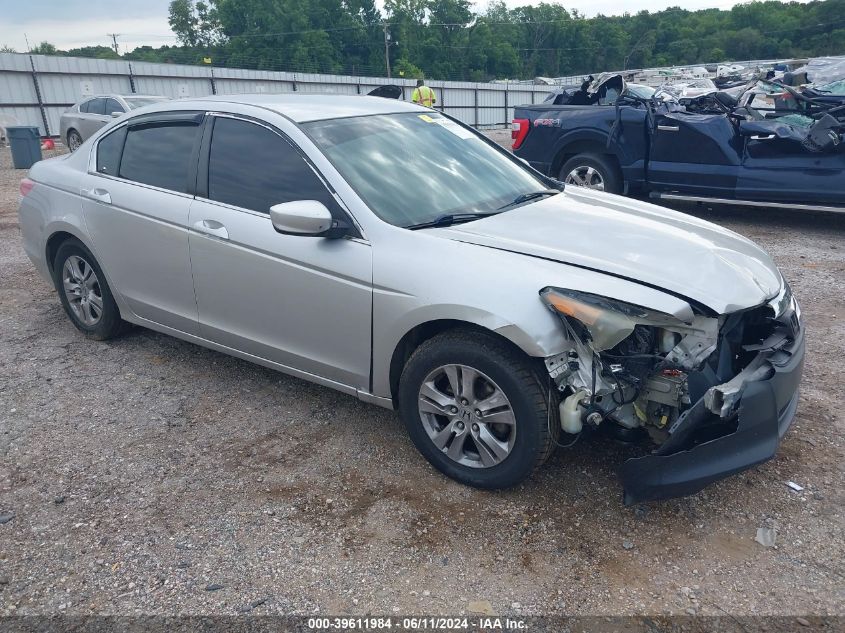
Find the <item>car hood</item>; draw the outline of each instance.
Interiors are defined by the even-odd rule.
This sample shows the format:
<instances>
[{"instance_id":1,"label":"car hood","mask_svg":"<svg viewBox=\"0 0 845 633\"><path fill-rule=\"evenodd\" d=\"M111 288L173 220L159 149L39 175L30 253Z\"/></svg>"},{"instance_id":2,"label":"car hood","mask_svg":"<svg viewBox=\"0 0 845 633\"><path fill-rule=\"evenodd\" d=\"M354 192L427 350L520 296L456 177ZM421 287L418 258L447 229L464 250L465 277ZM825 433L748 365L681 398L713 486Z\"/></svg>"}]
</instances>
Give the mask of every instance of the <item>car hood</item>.
<instances>
[{"instance_id":1,"label":"car hood","mask_svg":"<svg viewBox=\"0 0 845 633\"><path fill-rule=\"evenodd\" d=\"M782 278L768 254L751 241L733 232L697 218L629 198L573 187L569 187L560 194L487 218L456 226L429 230L444 238L551 260L612 274L665 290L700 303L721 314L759 305L775 296L780 290Z\"/></svg>"}]
</instances>

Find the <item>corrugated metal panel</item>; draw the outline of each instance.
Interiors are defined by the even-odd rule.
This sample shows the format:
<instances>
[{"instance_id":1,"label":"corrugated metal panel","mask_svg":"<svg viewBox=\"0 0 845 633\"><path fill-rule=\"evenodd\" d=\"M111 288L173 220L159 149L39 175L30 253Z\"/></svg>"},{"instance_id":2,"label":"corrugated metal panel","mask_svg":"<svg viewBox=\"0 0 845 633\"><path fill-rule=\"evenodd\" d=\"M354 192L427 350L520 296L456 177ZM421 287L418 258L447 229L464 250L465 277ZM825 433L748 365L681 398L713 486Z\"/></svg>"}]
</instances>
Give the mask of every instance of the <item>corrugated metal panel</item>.
<instances>
[{"instance_id":1,"label":"corrugated metal panel","mask_svg":"<svg viewBox=\"0 0 845 633\"><path fill-rule=\"evenodd\" d=\"M230 79L239 79L255 81L283 81L288 82L293 80L294 73L279 72L273 71L220 68L219 68L216 67L212 69L215 78Z\"/></svg>"},{"instance_id":2,"label":"corrugated metal panel","mask_svg":"<svg viewBox=\"0 0 845 633\"><path fill-rule=\"evenodd\" d=\"M404 87L404 99L409 100L416 81L403 78L365 77L221 68L46 56L32 56L36 66L44 102L48 104L48 119L53 133L58 132L58 119L64 109L50 104L77 102L86 93L130 93L129 72L131 67L137 93L178 97L196 97L212 94L211 77L213 72L217 92L221 94L278 93L296 90L303 93L359 94L365 94L376 87L390 84ZM513 116L513 106L525 103L539 102L554 88L541 85L428 81L447 113L467 123L483 126L499 126L507 124ZM0 103L33 103L37 100L32 81L29 55L0 53ZM25 116L25 123L42 125L39 109L14 107L0 109L0 113ZM508 109L504 108L506 90Z\"/></svg>"},{"instance_id":3,"label":"corrugated metal panel","mask_svg":"<svg viewBox=\"0 0 845 633\"><path fill-rule=\"evenodd\" d=\"M357 94L357 84L351 83L336 83L330 84L312 83L297 83L297 91L301 93L322 94Z\"/></svg>"},{"instance_id":4,"label":"corrugated metal panel","mask_svg":"<svg viewBox=\"0 0 845 633\"><path fill-rule=\"evenodd\" d=\"M218 94L241 94L284 93L293 91L293 84L289 82L259 80L241 79L225 79L215 78L215 85Z\"/></svg>"},{"instance_id":5,"label":"corrugated metal panel","mask_svg":"<svg viewBox=\"0 0 845 633\"><path fill-rule=\"evenodd\" d=\"M206 96L212 94L210 79L200 79L176 76L156 77L144 77L135 77L136 91L141 94L170 96L176 98Z\"/></svg>"},{"instance_id":6,"label":"corrugated metal panel","mask_svg":"<svg viewBox=\"0 0 845 633\"><path fill-rule=\"evenodd\" d=\"M193 77L198 78L203 77L207 78L211 76L211 68L207 66L194 66L171 64L165 64L142 62L132 62L132 72L136 75L142 75L154 77Z\"/></svg>"},{"instance_id":7,"label":"corrugated metal panel","mask_svg":"<svg viewBox=\"0 0 845 633\"><path fill-rule=\"evenodd\" d=\"M470 107L474 107L475 103L474 95L474 91L470 89L457 89L450 87L437 91L436 87L434 91L439 92L438 98L447 108L453 106Z\"/></svg>"},{"instance_id":8,"label":"corrugated metal panel","mask_svg":"<svg viewBox=\"0 0 845 633\"><path fill-rule=\"evenodd\" d=\"M37 72L42 73L85 74L121 74L126 75L129 71L128 62L117 60L107 60L90 58L32 55L32 59Z\"/></svg>"},{"instance_id":9,"label":"corrugated metal panel","mask_svg":"<svg viewBox=\"0 0 845 633\"><path fill-rule=\"evenodd\" d=\"M505 103L505 94L504 90L486 89L478 90L478 98L479 106L485 107L499 107L503 108Z\"/></svg>"},{"instance_id":10,"label":"corrugated metal panel","mask_svg":"<svg viewBox=\"0 0 845 633\"><path fill-rule=\"evenodd\" d=\"M31 64L29 59L29 55L13 53L0 53L0 70L21 71L31 71Z\"/></svg>"},{"instance_id":11,"label":"corrugated metal panel","mask_svg":"<svg viewBox=\"0 0 845 633\"><path fill-rule=\"evenodd\" d=\"M45 111L50 129L50 134L54 136L60 134L60 118L62 114L67 108L61 107L45 107Z\"/></svg>"},{"instance_id":12,"label":"corrugated metal panel","mask_svg":"<svg viewBox=\"0 0 845 633\"><path fill-rule=\"evenodd\" d=\"M9 117L7 124L26 125L38 126L40 135L45 135L42 119L39 108L35 107L24 107L16 106L14 107L8 107L0 109L0 113L4 118Z\"/></svg>"},{"instance_id":13,"label":"corrugated metal panel","mask_svg":"<svg viewBox=\"0 0 845 633\"><path fill-rule=\"evenodd\" d=\"M0 103L37 103L37 97L31 74L27 73L9 72L5 72L0 71Z\"/></svg>"},{"instance_id":14,"label":"corrugated metal panel","mask_svg":"<svg viewBox=\"0 0 845 633\"><path fill-rule=\"evenodd\" d=\"M131 94L131 86L128 76L110 75L54 74L39 74L38 78L43 102L50 104L75 104L84 97L94 94Z\"/></svg>"}]
</instances>

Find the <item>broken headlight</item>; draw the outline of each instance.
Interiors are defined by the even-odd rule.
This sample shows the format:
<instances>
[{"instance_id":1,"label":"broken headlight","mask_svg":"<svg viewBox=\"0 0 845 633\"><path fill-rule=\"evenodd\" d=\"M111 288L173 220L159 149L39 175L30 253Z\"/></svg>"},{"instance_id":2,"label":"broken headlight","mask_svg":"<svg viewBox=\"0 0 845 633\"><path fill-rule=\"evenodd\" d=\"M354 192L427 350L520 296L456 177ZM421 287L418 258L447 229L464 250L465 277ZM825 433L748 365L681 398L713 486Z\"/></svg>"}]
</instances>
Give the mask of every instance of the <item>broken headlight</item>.
<instances>
[{"instance_id":1,"label":"broken headlight","mask_svg":"<svg viewBox=\"0 0 845 633\"><path fill-rule=\"evenodd\" d=\"M632 333L636 325L643 324L661 327L676 325L681 323L676 317L637 305L585 292L551 287L547 287L540 292L540 296L550 309L560 316L576 335L584 342L590 341L596 351L607 350L617 345Z\"/></svg>"},{"instance_id":2,"label":"broken headlight","mask_svg":"<svg viewBox=\"0 0 845 633\"><path fill-rule=\"evenodd\" d=\"M800 318L800 309L788 283L783 279L781 289L777 296L770 300L768 304L774 312L775 319L779 319L790 310L794 312L797 318Z\"/></svg>"}]
</instances>

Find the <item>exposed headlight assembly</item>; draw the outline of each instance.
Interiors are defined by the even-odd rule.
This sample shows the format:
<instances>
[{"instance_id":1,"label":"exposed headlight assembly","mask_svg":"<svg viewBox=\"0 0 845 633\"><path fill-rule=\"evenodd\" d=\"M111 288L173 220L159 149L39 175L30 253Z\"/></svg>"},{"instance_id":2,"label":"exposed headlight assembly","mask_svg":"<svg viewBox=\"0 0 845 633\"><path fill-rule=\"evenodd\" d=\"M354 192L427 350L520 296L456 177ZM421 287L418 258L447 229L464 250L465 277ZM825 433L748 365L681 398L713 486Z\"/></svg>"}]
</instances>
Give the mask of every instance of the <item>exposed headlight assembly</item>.
<instances>
[{"instance_id":1,"label":"exposed headlight assembly","mask_svg":"<svg viewBox=\"0 0 845 633\"><path fill-rule=\"evenodd\" d=\"M775 319L780 319L784 314L790 310L795 311L796 317L800 318L800 309L788 283L784 280L782 284L781 289L777 296L770 300L768 304L774 312Z\"/></svg>"},{"instance_id":2,"label":"exposed headlight assembly","mask_svg":"<svg viewBox=\"0 0 845 633\"><path fill-rule=\"evenodd\" d=\"M548 307L561 317L581 340L585 342L590 341L594 350L599 351L612 348L632 333L637 324L651 325L657 327L676 327L685 325L674 316L636 305L585 292L560 288L546 287L539 294Z\"/></svg>"}]
</instances>

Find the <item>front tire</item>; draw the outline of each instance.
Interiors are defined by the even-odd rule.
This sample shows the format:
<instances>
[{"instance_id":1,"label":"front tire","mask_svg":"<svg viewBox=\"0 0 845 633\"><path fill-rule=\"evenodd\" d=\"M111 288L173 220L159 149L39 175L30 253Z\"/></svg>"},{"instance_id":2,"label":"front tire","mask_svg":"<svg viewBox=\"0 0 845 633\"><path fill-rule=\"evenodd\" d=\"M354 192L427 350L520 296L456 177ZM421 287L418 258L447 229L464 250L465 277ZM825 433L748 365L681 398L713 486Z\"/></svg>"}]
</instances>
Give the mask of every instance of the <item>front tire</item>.
<instances>
[{"instance_id":1,"label":"front tire","mask_svg":"<svg viewBox=\"0 0 845 633\"><path fill-rule=\"evenodd\" d=\"M75 326L88 337L97 340L105 340L120 334L125 326L101 268L91 252L77 239L68 239L59 246L54 260L53 271L54 283L65 311Z\"/></svg>"},{"instance_id":2,"label":"front tire","mask_svg":"<svg viewBox=\"0 0 845 633\"><path fill-rule=\"evenodd\" d=\"M70 152L75 152L83 142L81 135L75 129L71 129L67 135L67 144Z\"/></svg>"},{"instance_id":3,"label":"front tire","mask_svg":"<svg viewBox=\"0 0 845 633\"><path fill-rule=\"evenodd\" d=\"M470 486L488 489L508 488L522 482L549 457L554 446L551 430L556 423L556 416L549 416L549 395L530 359L493 335L465 330L442 333L423 343L408 360L400 379L398 395L399 413L415 446L432 465L449 477Z\"/></svg>"},{"instance_id":4,"label":"front tire","mask_svg":"<svg viewBox=\"0 0 845 633\"><path fill-rule=\"evenodd\" d=\"M576 155L565 162L560 171L559 179L569 185L576 186L581 186L610 193L618 194L622 192L622 177L617 166L606 155L585 153Z\"/></svg>"}]
</instances>

